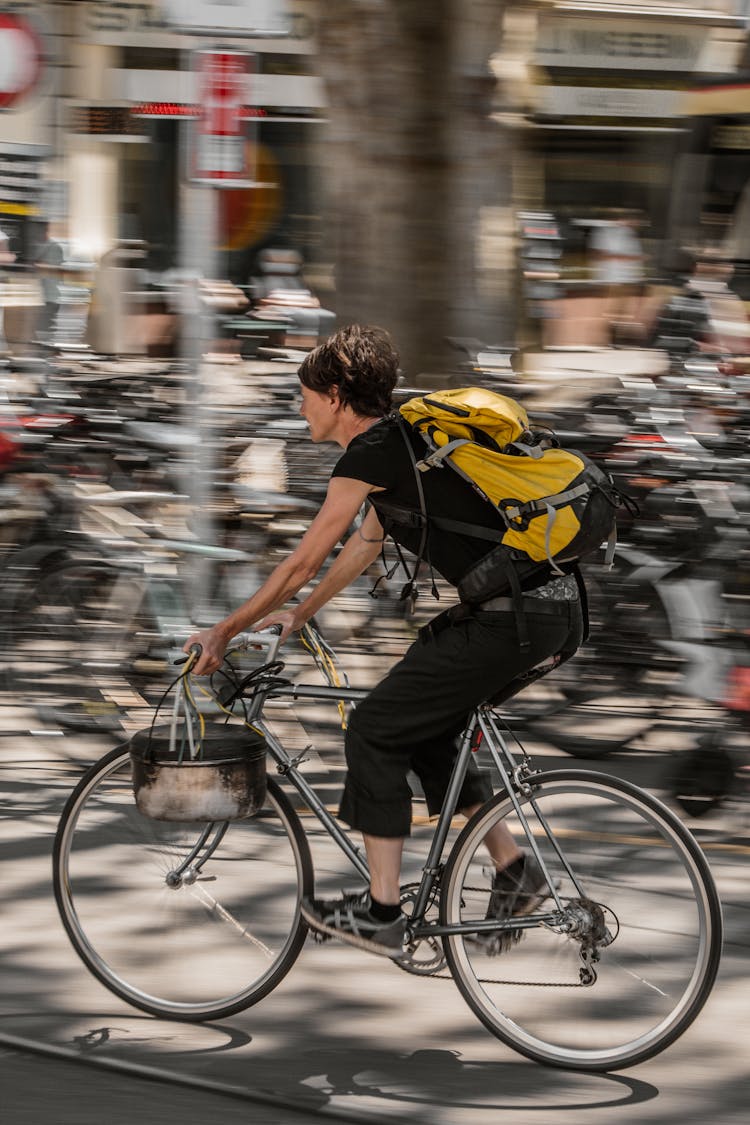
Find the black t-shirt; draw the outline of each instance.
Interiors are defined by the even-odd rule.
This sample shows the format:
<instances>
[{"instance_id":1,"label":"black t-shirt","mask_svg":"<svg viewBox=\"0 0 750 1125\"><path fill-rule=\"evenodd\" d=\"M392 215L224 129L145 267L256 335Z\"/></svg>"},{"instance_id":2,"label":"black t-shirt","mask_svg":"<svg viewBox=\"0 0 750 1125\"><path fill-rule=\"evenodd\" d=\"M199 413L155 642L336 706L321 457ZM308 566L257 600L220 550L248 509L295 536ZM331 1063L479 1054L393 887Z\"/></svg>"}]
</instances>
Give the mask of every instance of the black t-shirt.
<instances>
[{"instance_id":1,"label":"black t-shirt","mask_svg":"<svg viewBox=\"0 0 750 1125\"><path fill-rule=\"evenodd\" d=\"M390 416L376 423L363 433L355 437L335 465L332 476L355 479L380 487L385 491L371 494L369 500L378 512L379 501L420 512L414 468L399 424L394 416ZM502 531L502 523L491 507L449 465L422 473L421 478L428 515L462 521ZM493 548L493 542L445 530L430 524L425 555L437 572L455 586L471 567ZM419 549L422 534L419 528L393 524L388 531L398 544L416 555ZM420 459L427 450L420 436L408 431L416 459Z\"/></svg>"}]
</instances>

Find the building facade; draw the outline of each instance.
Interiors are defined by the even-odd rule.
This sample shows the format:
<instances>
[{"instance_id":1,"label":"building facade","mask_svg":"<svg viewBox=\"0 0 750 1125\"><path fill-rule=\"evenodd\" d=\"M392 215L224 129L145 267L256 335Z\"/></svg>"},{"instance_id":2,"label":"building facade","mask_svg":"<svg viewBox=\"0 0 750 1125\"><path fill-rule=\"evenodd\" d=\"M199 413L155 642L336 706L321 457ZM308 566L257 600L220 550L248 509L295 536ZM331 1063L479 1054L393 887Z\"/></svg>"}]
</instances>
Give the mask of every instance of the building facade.
<instances>
[{"instance_id":1,"label":"building facade","mask_svg":"<svg viewBox=\"0 0 750 1125\"><path fill-rule=\"evenodd\" d=\"M692 101L697 90L737 83L747 54L748 5L745 0L611 0L542 0L534 5L514 5L505 21L515 28L495 61L503 100L498 119L515 130L518 190L515 205L552 220L555 243L546 248L550 262L557 260L556 296L582 295L595 284L591 250L596 230L626 212L637 215L647 280L668 281L679 267L682 247L705 237L704 220L711 205L705 133L697 129ZM599 324L591 342L605 342Z\"/></svg>"},{"instance_id":2,"label":"building facade","mask_svg":"<svg viewBox=\"0 0 750 1125\"><path fill-rule=\"evenodd\" d=\"M166 7L156 0L61 3L0 3L0 16L32 28L40 43L41 69L32 87L0 115L0 158L9 174L21 161L27 169L23 188L0 175L0 220L13 226L20 249L28 250L32 228L47 222L85 256L96 260L119 240L138 239L147 242L149 266L158 271L185 264L185 236L180 230L180 216L206 221L205 195L216 196L213 216L223 275L245 280L258 250L267 245L291 246L312 259L319 249L317 167L319 126L324 116L323 89L314 71L316 0L283 0L283 35L246 38L223 33L192 35L175 28ZM248 56L242 101L242 136L250 185L213 192L192 183L191 172L201 98L195 52L218 46Z\"/></svg>"}]
</instances>

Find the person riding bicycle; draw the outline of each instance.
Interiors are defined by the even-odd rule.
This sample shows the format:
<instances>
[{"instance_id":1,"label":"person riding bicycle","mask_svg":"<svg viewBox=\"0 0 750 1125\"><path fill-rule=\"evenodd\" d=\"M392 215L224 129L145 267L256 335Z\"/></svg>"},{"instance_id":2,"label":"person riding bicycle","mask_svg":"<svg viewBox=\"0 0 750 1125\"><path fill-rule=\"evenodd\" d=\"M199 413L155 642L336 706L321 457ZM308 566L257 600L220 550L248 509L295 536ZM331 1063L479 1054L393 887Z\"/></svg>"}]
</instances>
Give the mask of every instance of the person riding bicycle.
<instances>
[{"instance_id":1,"label":"person riding bicycle","mask_svg":"<svg viewBox=\"0 0 750 1125\"><path fill-rule=\"evenodd\" d=\"M529 644L522 648L510 599L495 599L476 608L443 611L423 630L407 652L350 716L345 743L347 774L338 817L363 835L371 879L368 890L334 900L304 899L300 910L310 927L376 953L396 958L401 954L408 921L400 906L400 874L403 843L410 833L412 793L406 776L411 769L420 780L431 816L440 811L457 753L456 740L472 710L551 657L571 655L583 640L583 618L576 579L568 575L524 592L523 606ZM184 650L197 643L203 648L194 670L199 676L217 670L230 640L240 632L280 624L282 640L302 627L322 606L364 572L382 552L386 526L398 546L417 553L422 532L391 522L378 511L379 505L416 508L418 501L413 462L391 404L400 362L390 335L380 328L351 325L339 331L305 357L298 371L302 397L301 409L314 443L336 442L344 451L333 470L323 505L294 552L280 563L258 591L223 621L190 637ZM487 916L505 919L529 913L550 891L534 856L521 850L505 825L496 826L484 840L495 867ZM498 528L499 516L455 473L425 474L423 485L428 514ZM431 526L424 558L431 569L453 585L490 550L488 541ZM493 795L490 780L472 760L458 799L457 809L468 817ZM282 608L319 573L325 561L366 503L367 513L318 584L293 608ZM413 451L419 453L422 438L412 435Z\"/></svg>"}]
</instances>

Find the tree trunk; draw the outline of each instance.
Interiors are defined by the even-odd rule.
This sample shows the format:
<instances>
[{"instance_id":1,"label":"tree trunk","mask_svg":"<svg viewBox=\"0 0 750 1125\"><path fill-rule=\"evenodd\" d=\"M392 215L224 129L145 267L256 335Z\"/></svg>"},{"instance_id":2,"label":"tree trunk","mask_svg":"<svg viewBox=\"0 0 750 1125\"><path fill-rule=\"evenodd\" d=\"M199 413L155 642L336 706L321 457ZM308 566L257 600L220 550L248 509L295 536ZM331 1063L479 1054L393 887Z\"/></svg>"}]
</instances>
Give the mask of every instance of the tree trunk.
<instances>
[{"instance_id":1,"label":"tree trunk","mask_svg":"<svg viewBox=\"0 0 750 1125\"><path fill-rule=\"evenodd\" d=\"M356 321L381 324L394 334L407 379L447 369L446 336L474 334L476 310L476 239L479 210L487 199L496 197L499 136L488 116L492 86L488 60L498 43L502 5L495 0L327 0L322 7L319 55L327 90L330 123L323 146L326 198L325 209L336 282L335 306L340 324Z\"/></svg>"}]
</instances>

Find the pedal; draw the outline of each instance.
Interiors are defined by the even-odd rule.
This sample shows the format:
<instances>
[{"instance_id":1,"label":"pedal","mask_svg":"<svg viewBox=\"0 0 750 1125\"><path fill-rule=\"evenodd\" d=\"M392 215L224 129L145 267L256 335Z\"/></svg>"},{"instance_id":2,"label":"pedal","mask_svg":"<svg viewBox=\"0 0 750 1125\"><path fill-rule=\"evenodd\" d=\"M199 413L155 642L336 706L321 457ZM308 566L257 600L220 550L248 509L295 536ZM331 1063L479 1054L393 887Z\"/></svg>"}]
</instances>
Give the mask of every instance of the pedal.
<instances>
[{"instance_id":1,"label":"pedal","mask_svg":"<svg viewBox=\"0 0 750 1125\"><path fill-rule=\"evenodd\" d=\"M508 952L521 941L524 935L524 929L518 928L487 936L481 935L472 935L467 939L470 944L488 957L494 957Z\"/></svg>"}]
</instances>

